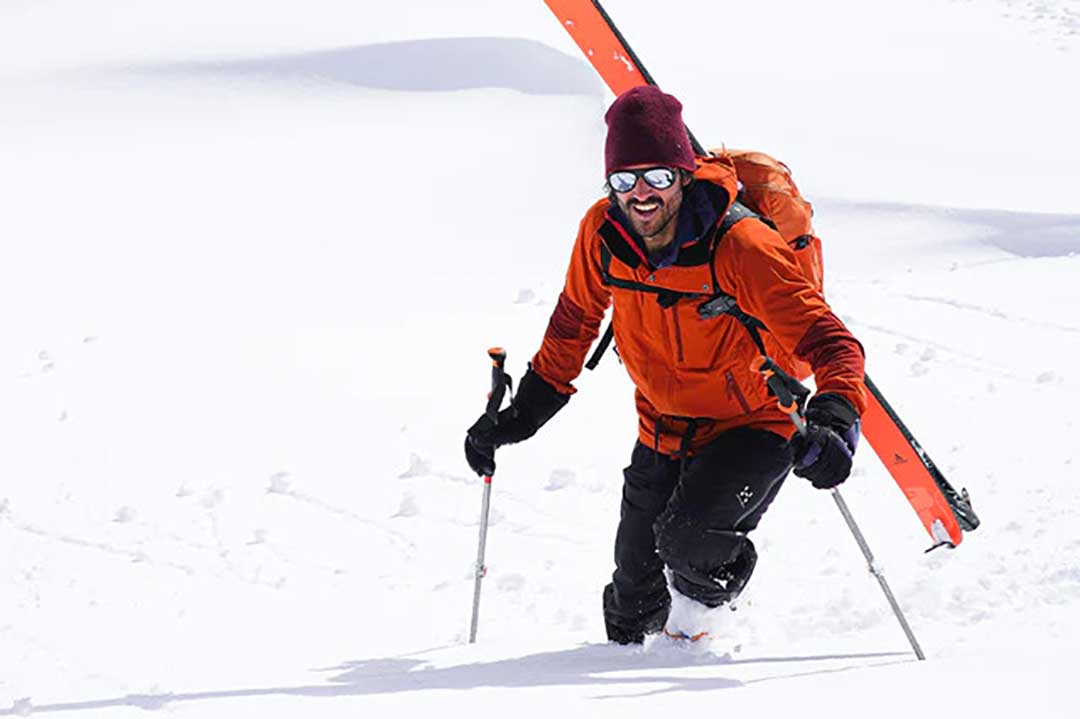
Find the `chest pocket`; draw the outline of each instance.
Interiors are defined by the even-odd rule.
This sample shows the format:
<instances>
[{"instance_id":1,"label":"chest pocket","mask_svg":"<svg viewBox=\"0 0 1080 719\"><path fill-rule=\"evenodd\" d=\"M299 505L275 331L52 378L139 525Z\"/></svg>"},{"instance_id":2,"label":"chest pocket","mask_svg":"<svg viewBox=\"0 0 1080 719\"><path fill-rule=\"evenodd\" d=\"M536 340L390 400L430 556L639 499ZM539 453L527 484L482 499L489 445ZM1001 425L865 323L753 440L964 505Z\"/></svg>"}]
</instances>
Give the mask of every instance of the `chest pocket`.
<instances>
[{"instance_id":1,"label":"chest pocket","mask_svg":"<svg viewBox=\"0 0 1080 719\"><path fill-rule=\"evenodd\" d=\"M705 369L717 367L721 346L721 334L717 330L717 322L703 320L697 312L698 300L687 298L682 298L670 307L662 311L665 322L669 330L674 359L679 367L689 369Z\"/></svg>"}]
</instances>

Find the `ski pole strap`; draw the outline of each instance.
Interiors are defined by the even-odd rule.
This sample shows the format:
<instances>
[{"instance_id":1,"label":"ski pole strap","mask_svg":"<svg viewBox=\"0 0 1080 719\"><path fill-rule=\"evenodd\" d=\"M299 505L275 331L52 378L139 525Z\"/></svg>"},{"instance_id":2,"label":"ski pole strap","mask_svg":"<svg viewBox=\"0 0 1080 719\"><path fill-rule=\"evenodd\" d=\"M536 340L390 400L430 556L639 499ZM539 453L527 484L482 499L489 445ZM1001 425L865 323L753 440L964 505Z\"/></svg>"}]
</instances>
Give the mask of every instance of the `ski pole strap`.
<instances>
[{"instance_id":1,"label":"ski pole strap","mask_svg":"<svg viewBox=\"0 0 1080 719\"><path fill-rule=\"evenodd\" d=\"M498 413L508 388L512 390L512 379L505 371L506 351L500 347L494 347L488 350L488 354L492 361L492 373L491 390L489 394L485 413L494 424L498 424Z\"/></svg>"},{"instance_id":2,"label":"ski pole strap","mask_svg":"<svg viewBox=\"0 0 1080 719\"><path fill-rule=\"evenodd\" d=\"M779 408L787 414L801 417L802 407L806 399L810 395L810 391L797 380L783 370L768 356L762 355L754 360L751 364L751 370L762 375L771 391L776 396Z\"/></svg>"}]
</instances>

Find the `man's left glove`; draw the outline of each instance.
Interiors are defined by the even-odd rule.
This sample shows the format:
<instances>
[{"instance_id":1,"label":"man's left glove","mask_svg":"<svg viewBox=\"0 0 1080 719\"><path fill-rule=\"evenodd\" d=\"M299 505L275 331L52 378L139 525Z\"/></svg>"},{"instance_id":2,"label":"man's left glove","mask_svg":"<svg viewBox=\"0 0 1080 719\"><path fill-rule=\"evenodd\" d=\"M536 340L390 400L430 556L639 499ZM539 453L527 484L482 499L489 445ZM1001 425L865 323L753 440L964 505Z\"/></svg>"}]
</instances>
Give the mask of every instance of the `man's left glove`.
<instances>
[{"instance_id":1,"label":"man's left glove","mask_svg":"<svg viewBox=\"0 0 1080 719\"><path fill-rule=\"evenodd\" d=\"M485 413L468 429L465 441L465 455L469 465L479 476L492 476L495 471L494 450L502 445L517 443L529 438L568 402L570 396L558 392L530 368L523 377L511 405L498 413L498 422L494 423Z\"/></svg>"},{"instance_id":2,"label":"man's left glove","mask_svg":"<svg viewBox=\"0 0 1080 719\"><path fill-rule=\"evenodd\" d=\"M797 434L792 440L795 460L794 474L810 481L816 489L830 489L836 487L847 479L851 471L853 455L860 437L860 422L855 409L846 399L837 394L825 393L812 398L808 404L805 414L807 426L806 436Z\"/></svg>"}]
</instances>

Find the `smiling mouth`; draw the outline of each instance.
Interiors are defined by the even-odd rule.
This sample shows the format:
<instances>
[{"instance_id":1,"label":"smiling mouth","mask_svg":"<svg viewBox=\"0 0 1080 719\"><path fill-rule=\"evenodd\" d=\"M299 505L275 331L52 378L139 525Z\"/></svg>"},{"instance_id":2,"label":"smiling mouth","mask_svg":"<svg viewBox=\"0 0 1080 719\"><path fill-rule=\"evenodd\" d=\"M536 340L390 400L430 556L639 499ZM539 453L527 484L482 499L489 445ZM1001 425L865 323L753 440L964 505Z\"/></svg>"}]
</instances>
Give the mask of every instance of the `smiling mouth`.
<instances>
[{"instance_id":1,"label":"smiling mouth","mask_svg":"<svg viewBox=\"0 0 1080 719\"><path fill-rule=\"evenodd\" d=\"M630 208L633 214L643 220L647 220L652 218L656 214L660 207L660 203L655 201L635 203Z\"/></svg>"}]
</instances>

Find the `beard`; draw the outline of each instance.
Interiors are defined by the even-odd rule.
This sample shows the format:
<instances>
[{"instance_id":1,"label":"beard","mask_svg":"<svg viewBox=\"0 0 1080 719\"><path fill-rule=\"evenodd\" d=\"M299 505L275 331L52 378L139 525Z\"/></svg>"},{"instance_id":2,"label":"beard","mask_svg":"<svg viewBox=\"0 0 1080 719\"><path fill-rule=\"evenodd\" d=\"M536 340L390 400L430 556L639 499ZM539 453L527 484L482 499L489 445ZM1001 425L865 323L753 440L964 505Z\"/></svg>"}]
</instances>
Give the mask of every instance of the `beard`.
<instances>
[{"instance_id":1,"label":"beard","mask_svg":"<svg viewBox=\"0 0 1080 719\"><path fill-rule=\"evenodd\" d=\"M676 217L681 204L682 194L681 190L676 194L670 197L666 201L657 196L652 196L644 200L633 199L626 201L616 195L617 204L631 224L631 229L638 235L646 240L662 234ZM634 209L637 205L657 204L657 208L648 217L644 217Z\"/></svg>"}]
</instances>

